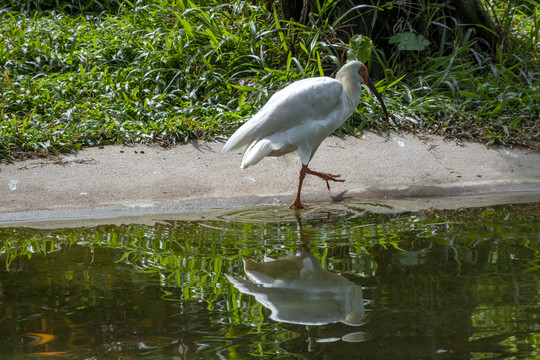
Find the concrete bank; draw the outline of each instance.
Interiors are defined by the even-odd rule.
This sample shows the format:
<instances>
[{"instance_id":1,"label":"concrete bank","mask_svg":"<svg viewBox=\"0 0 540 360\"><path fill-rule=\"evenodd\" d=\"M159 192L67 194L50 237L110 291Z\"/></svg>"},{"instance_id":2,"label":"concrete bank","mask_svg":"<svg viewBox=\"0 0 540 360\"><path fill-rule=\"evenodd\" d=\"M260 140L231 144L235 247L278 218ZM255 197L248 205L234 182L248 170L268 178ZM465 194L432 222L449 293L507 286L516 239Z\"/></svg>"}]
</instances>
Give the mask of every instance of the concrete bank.
<instances>
[{"instance_id":1,"label":"concrete bank","mask_svg":"<svg viewBox=\"0 0 540 360\"><path fill-rule=\"evenodd\" d=\"M45 221L127 218L151 214L183 213L266 205L288 206L294 200L300 163L295 153L281 158L267 158L256 166L243 170L239 169L242 152L222 154L223 143L193 142L169 149L143 145L90 148L55 159L31 159L10 164L0 163L0 226L9 226L26 222ZM453 205L440 203L439 207L460 207L460 197L464 206L474 206L475 202L470 196L493 195L491 202L540 201L540 152L531 150L500 147L487 149L485 145L474 143L459 144L436 137L421 139L410 134L391 133L389 137L369 132L361 138L349 137L344 138L330 137L323 143L310 164L311 169L342 175L345 183L331 183L331 191L327 191L325 183L317 178L307 176L303 191L303 201L309 205L363 201L394 201L412 209L434 206L434 198L458 199Z\"/></svg>"}]
</instances>

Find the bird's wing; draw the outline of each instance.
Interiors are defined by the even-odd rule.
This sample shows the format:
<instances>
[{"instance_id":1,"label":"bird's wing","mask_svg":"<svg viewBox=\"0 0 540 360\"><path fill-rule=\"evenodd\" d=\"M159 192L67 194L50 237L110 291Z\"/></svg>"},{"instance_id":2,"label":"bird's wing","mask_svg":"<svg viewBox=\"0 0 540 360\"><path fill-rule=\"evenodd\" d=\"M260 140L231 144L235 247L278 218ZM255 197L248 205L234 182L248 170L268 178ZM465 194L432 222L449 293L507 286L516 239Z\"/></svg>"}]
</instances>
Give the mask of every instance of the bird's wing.
<instances>
[{"instance_id":1,"label":"bird's wing","mask_svg":"<svg viewBox=\"0 0 540 360\"><path fill-rule=\"evenodd\" d=\"M306 122L318 120L324 121L327 117L336 107L341 98L343 87L340 81L327 77L302 79L286 87L273 95L263 108L233 134L224 147L223 152L236 149L249 144L255 140L264 138L278 132L289 130Z\"/></svg>"}]
</instances>

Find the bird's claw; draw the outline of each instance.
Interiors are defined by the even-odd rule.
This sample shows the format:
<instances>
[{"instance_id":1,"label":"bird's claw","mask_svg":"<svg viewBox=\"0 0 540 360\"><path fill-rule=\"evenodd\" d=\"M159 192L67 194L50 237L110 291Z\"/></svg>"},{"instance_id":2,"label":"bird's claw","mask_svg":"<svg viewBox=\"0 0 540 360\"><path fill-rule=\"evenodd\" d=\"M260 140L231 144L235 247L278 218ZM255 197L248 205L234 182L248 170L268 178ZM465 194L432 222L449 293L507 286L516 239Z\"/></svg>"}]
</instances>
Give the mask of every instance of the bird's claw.
<instances>
[{"instance_id":1,"label":"bird's claw","mask_svg":"<svg viewBox=\"0 0 540 360\"><path fill-rule=\"evenodd\" d=\"M319 176L324 180L325 180L327 187L328 190L330 190L329 180L337 182L343 182L346 180L342 179L338 179L341 175L342 174L333 175L335 174L323 173L321 172Z\"/></svg>"},{"instance_id":2,"label":"bird's claw","mask_svg":"<svg viewBox=\"0 0 540 360\"><path fill-rule=\"evenodd\" d=\"M293 209L291 208L298 209L302 209L307 208L307 205L306 205L302 203L297 199L289 206L289 209Z\"/></svg>"}]
</instances>

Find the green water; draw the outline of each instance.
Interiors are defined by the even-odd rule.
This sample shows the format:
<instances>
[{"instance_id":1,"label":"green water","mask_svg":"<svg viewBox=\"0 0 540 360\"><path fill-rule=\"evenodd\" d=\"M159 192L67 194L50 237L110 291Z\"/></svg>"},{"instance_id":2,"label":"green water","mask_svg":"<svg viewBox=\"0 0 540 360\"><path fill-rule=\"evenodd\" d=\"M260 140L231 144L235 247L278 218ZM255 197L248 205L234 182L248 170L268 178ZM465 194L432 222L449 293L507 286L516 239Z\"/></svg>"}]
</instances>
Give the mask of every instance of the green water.
<instances>
[{"instance_id":1,"label":"green water","mask_svg":"<svg viewBox=\"0 0 540 360\"><path fill-rule=\"evenodd\" d=\"M294 212L283 208L261 208L224 212L216 217L187 221L161 221L156 226L134 225L48 230L17 228L0 229L0 358L28 358L38 356L65 356L69 358L234 359L261 357L272 359L540 359L540 203L445 211L381 214L365 211L363 205L316 206L296 217ZM266 257L279 260L261 265Z\"/></svg>"}]
</instances>

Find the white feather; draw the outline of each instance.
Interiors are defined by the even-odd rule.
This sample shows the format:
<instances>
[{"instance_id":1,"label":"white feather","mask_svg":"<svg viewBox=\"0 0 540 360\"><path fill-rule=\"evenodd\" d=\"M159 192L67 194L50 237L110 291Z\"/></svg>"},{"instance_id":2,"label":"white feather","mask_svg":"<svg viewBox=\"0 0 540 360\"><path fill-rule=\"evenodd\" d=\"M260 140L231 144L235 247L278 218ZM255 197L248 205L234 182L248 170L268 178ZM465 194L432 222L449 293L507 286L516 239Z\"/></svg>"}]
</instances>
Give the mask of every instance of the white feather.
<instances>
[{"instance_id":1,"label":"white feather","mask_svg":"<svg viewBox=\"0 0 540 360\"><path fill-rule=\"evenodd\" d=\"M298 81L288 86L273 95L264 107L234 133L223 148L224 152L233 150L249 144L243 158L241 165L242 169L255 164L267 156L279 156L297 150L303 164L307 165L323 140L340 126L353 112L360 99L363 79L358 72L362 63L354 61L345 65L338 73L335 79L327 77L311 78Z\"/></svg>"}]
</instances>

